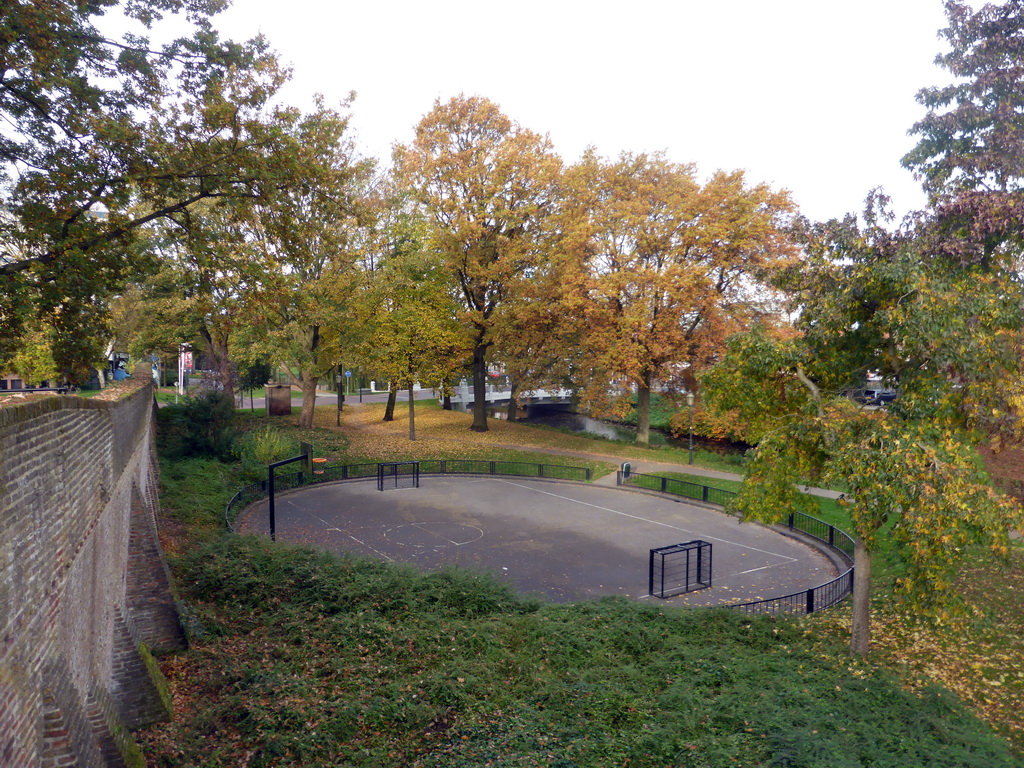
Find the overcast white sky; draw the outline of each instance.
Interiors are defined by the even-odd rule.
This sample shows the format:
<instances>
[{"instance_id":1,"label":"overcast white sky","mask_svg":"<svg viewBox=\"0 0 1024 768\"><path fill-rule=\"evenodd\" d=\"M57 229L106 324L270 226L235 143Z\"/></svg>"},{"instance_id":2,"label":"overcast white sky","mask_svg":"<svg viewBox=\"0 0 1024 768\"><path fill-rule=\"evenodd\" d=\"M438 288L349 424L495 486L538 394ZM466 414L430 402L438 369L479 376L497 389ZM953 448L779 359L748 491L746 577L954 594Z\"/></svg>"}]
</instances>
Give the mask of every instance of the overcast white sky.
<instances>
[{"instance_id":1,"label":"overcast white sky","mask_svg":"<svg viewBox=\"0 0 1024 768\"><path fill-rule=\"evenodd\" d=\"M898 162L915 141L906 132L924 113L913 97L920 87L948 83L949 75L932 64L943 45L936 34L946 24L941 0L860 0L854 4L820 0L748 0L692 1L519 0L498 3L482 0L237 0L216 24L225 35L238 39L262 32L295 74L283 97L290 103L307 107L312 93L321 92L334 104L354 89L353 124L365 152L387 163L393 143L410 141L416 123L435 101L463 93L491 98L516 122L550 137L558 153L570 163L590 144L610 158L622 151L665 151L672 161L696 163L702 176L718 169L746 169L750 179L789 189L805 214L817 220L859 211L870 188L883 185L899 214L924 205L919 186Z\"/></svg>"}]
</instances>

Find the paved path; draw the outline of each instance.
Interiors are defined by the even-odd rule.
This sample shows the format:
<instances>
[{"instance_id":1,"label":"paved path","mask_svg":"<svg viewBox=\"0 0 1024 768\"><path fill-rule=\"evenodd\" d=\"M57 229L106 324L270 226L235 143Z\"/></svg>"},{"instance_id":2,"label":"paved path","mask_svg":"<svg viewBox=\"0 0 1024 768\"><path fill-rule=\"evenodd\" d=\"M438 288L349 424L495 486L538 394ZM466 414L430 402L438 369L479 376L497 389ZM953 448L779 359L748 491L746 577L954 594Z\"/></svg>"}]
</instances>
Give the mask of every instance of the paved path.
<instances>
[{"instance_id":1,"label":"paved path","mask_svg":"<svg viewBox=\"0 0 1024 768\"><path fill-rule=\"evenodd\" d=\"M568 456L593 460L606 461L621 465L625 461L629 462L633 473L658 475L666 473L675 473L688 474L700 478L712 480L726 480L740 482L744 479L741 474L709 469L693 465L641 460L619 456L586 452L581 452L541 447L504 444L492 444L499 448L528 450L534 452ZM802 490L811 495L834 499L843 496L839 491L803 486ZM612 473L594 481L594 485L610 486L614 488L617 484L616 475Z\"/></svg>"}]
</instances>

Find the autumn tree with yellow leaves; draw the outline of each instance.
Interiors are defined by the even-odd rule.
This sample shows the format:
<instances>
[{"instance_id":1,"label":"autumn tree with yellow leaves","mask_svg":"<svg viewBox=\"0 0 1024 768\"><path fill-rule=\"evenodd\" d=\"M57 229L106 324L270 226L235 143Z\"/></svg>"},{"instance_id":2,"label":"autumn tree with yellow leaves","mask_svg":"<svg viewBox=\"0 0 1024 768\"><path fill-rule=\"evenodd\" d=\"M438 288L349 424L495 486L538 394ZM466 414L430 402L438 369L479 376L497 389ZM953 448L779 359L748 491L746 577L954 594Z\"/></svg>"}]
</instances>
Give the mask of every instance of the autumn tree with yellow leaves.
<instances>
[{"instance_id":1,"label":"autumn tree with yellow leaves","mask_svg":"<svg viewBox=\"0 0 1024 768\"><path fill-rule=\"evenodd\" d=\"M362 292L357 317L362 339L357 349L364 364L389 381L391 394L389 405L393 414L394 398L399 389L409 390L409 439L415 440L415 401L413 389L416 384L438 386L450 379L456 370L462 368L470 352L470 339L457 317L459 309L439 255L428 247L427 222L419 212L409 207L406 195L393 186L384 197L374 236L376 246L363 264L366 283Z\"/></svg>"},{"instance_id":2,"label":"autumn tree with yellow leaves","mask_svg":"<svg viewBox=\"0 0 1024 768\"><path fill-rule=\"evenodd\" d=\"M787 341L759 331L732 338L723 359L703 380L711 401L723 408L737 408L764 431L735 505L745 516L769 522L807 502L794 485L812 480L844 487L856 543L851 652L862 655L870 650L870 581L872 556L885 536L892 539L905 568L893 587L914 612L945 621L956 603L955 585L958 565L984 545L998 555L1007 552L1009 531L1024 526L1020 505L992 490L975 448L979 443L1021 440L1023 291L1019 275L1022 253L1021 218L1024 202L1020 156L1020 104L1024 74L1024 9L1019 2L977 8L947 1L949 52L938 59L958 80L951 86L921 90L919 100L929 111L912 129L921 141L903 160L923 180L930 207L899 228L890 228L884 194L870 195L861 222L852 217L804 226L804 262L779 274L778 285L790 295L801 336ZM898 390L898 397L885 411L867 412L842 395L861 384L870 371Z\"/></svg>"},{"instance_id":3,"label":"autumn tree with yellow leaves","mask_svg":"<svg viewBox=\"0 0 1024 768\"><path fill-rule=\"evenodd\" d=\"M290 381L303 391L300 425L312 427L318 381L339 362L343 345L350 343L355 300L362 282L359 261L373 208L368 202L374 163L359 156L348 132L348 113L320 104L306 116L292 110L279 118L288 141L279 161L288 183L254 207L247 238L258 256L251 266L259 278L244 297L244 323L240 321L235 346L244 362L266 357L281 365Z\"/></svg>"},{"instance_id":4,"label":"autumn tree with yellow leaves","mask_svg":"<svg viewBox=\"0 0 1024 768\"><path fill-rule=\"evenodd\" d=\"M488 368L493 347L502 328L501 317L513 312L521 286L531 278L535 265L549 257L543 246L546 222L555 204L561 163L547 139L514 123L492 102L484 98L460 96L443 103L438 101L417 126L415 140L395 151L395 163L399 174L428 217L430 247L437 253L461 306L459 316L471 338L474 403L472 431L487 431L485 394Z\"/></svg>"},{"instance_id":5,"label":"autumn tree with yellow leaves","mask_svg":"<svg viewBox=\"0 0 1024 768\"><path fill-rule=\"evenodd\" d=\"M695 373L713 359L725 337L763 317L773 308L767 291L758 285L759 274L791 260L795 249L784 229L794 208L787 194L762 185L747 185L743 172L718 172L701 185L692 166L672 163L660 154L625 154L610 162L590 151L565 174L566 200L561 229L563 250L572 267L563 268L565 320L579 324L580 358L574 371L585 402L600 410L629 408L625 398L611 399L615 385L637 394L637 443L649 443L650 397L654 387L692 390Z\"/></svg>"}]
</instances>

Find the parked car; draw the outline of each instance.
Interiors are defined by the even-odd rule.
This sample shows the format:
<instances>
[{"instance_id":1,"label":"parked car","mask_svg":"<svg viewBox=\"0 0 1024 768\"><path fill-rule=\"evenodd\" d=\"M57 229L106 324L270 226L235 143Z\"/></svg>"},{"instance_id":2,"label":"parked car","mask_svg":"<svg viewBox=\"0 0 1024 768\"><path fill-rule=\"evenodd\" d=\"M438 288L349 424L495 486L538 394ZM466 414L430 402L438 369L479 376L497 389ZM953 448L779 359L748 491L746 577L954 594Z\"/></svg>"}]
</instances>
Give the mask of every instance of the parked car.
<instances>
[{"instance_id":1,"label":"parked car","mask_svg":"<svg viewBox=\"0 0 1024 768\"><path fill-rule=\"evenodd\" d=\"M881 394L882 390L874 389L865 389L861 390L856 390L848 395L856 402L862 404L872 404L872 401Z\"/></svg>"},{"instance_id":2,"label":"parked car","mask_svg":"<svg viewBox=\"0 0 1024 768\"><path fill-rule=\"evenodd\" d=\"M870 400L866 404L883 407L897 399L897 393L893 392L880 392Z\"/></svg>"}]
</instances>

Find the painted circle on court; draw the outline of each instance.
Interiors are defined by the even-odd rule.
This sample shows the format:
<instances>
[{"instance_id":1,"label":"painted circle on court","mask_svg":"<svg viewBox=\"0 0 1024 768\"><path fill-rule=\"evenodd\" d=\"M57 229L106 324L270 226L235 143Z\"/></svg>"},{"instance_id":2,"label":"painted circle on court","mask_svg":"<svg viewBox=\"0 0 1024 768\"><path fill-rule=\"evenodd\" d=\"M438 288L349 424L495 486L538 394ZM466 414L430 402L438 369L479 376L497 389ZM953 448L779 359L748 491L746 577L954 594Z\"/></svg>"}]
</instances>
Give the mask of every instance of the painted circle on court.
<instances>
[{"instance_id":1,"label":"painted circle on court","mask_svg":"<svg viewBox=\"0 0 1024 768\"><path fill-rule=\"evenodd\" d=\"M483 530L476 526L456 522L439 521L435 522L419 522L390 527L385 530L384 536L390 543L419 549L437 549L468 544L478 540L483 537Z\"/></svg>"}]
</instances>

